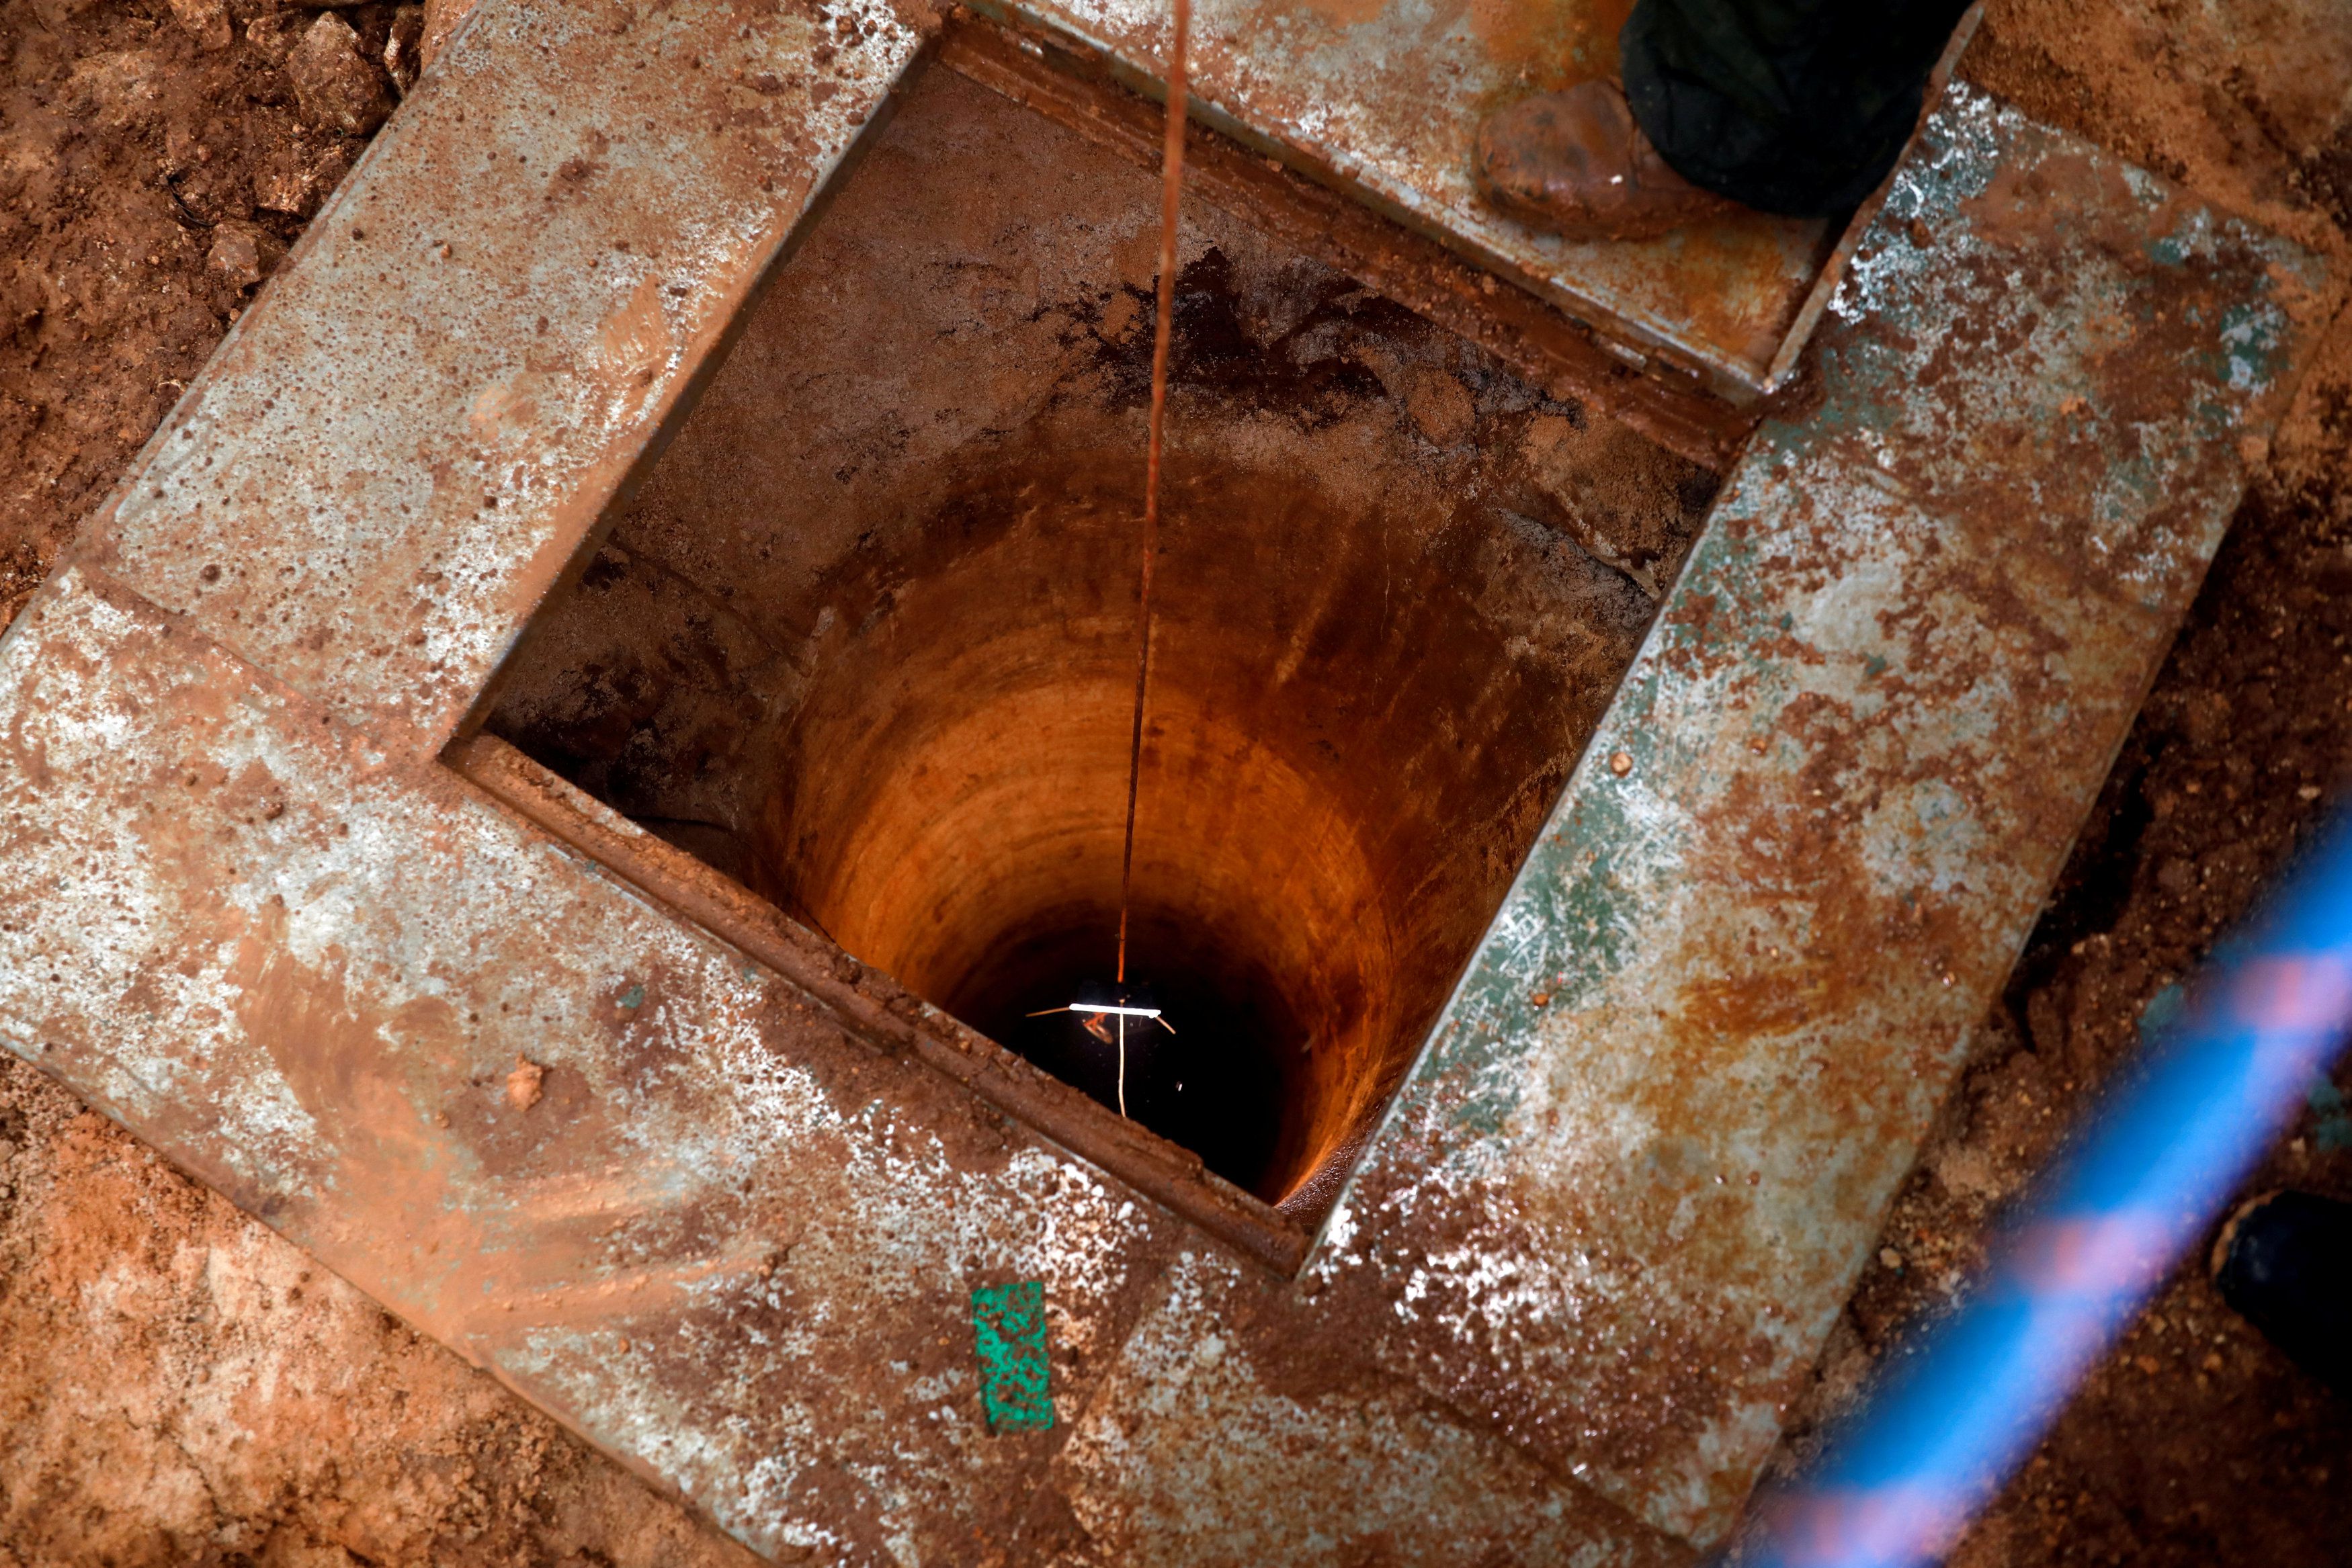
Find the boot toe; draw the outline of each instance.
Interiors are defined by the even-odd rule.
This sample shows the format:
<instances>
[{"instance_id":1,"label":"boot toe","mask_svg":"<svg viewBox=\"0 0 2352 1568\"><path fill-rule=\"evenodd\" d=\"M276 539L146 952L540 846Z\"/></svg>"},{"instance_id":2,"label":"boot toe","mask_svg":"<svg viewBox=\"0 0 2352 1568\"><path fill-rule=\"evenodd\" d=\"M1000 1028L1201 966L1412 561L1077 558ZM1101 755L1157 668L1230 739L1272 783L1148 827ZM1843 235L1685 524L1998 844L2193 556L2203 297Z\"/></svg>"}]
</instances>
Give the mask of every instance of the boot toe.
<instances>
[{"instance_id":1,"label":"boot toe","mask_svg":"<svg viewBox=\"0 0 2352 1568\"><path fill-rule=\"evenodd\" d=\"M1475 186L1497 208L1573 240L1650 238L1710 215L1729 204L1680 181L1658 162L1645 178L1638 153L1647 151L1620 89L1612 82L1593 80L1562 91L1538 94L1505 106L1486 116L1473 136L1471 171Z\"/></svg>"}]
</instances>

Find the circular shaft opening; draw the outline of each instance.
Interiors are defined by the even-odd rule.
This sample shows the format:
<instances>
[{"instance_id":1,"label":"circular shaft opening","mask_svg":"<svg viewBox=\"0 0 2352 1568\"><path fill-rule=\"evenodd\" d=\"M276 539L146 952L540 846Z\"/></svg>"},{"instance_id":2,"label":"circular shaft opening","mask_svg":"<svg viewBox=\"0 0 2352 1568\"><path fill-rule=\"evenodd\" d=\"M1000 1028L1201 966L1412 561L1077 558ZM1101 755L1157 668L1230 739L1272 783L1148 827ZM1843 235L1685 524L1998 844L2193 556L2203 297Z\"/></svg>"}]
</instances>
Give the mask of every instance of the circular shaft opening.
<instances>
[{"instance_id":1,"label":"circular shaft opening","mask_svg":"<svg viewBox=\"0 0 2352 1568\"><path fill-rule=\"evenodd\" d=\"M1117 1103L1116 1056L1069 1017L1026 1018L1113 974L1134 675L1137 572L1159 187L1120 155L942 71L924 78L767 295L602 554L517 657L493 727L584 788L816 925L850 953L1105 1102ZM1166 517L1137 841L1129 977L1153 985L1178 1034L1129 1030L1129 1110L1237 1183L1302 1215L1318 1208L1412 1061L1629 658L1712 481L1598 413L1515 378L1497 361L1204 202L1188 206L1179 276Z\"/></svg>"}]
</instances>

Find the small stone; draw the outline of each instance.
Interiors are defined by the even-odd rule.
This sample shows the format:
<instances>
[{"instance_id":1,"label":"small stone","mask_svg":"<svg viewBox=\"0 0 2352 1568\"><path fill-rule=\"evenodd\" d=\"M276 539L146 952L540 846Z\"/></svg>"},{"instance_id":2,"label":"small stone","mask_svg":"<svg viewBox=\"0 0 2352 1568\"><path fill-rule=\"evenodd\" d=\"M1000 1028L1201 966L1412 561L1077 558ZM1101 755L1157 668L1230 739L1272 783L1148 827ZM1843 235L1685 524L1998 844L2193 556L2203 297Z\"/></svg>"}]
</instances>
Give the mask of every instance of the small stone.
<instances>
[{"instance_id":1,"label":"small stone","mask_svg":"<svg viewBox=\"0 0 2352 1568\"><path fill-rule=\"evenodd\" d=\"M284 255L284 246L266 230L248 223L225 222L217 226L206 263L207 270L240 289L250 287L266 278Z\"/></svg>"},{"instance_id":2,"label":"small stone","mask_svg":"<svg viewBox=\"0 0 2352 1568\"><path fill-rule=\"evenodd\" d=\"M1890 1270L1898 1270L1903 1267L1904 1259L1901 1253L1890 1247L1882 1249L1878 1254L1878 1260L1882 1266Z\"/></svg>"},{"instance_id":3,"label":"small stone","mask_svg":"<svg viewBox=\"0 0 2352 1568\"><path fill-rule=\"evenodd\" d=\"M216 50L227 48L234 38L226 0L169 0L171 10L181 26L205 48Z\"/></svg>"},{"instance_id":4,"label":"small stone","mask_svg":"<svg viewBox=\"0 0 2352 1568\"><path fill-rule=\"evenodd\" d=\"M1966 1199L1987 1199L2000 1197L2004 1185L1991 1157L1980 1149L1956 1144L1941 1148L1931 1162L1934 1175L1954 1197Z\"/></svg>"},{"instance_id":5,"label":"small stone","mask_svg":"<svg viewBox=\"0 0 2352 1568\"><path fill-rule=\"evenodd\" d=\"M307 219L349 170L352 160L340 144L307 156L298 146L287 145L265 156L252 176L255 204L262 209Z\"/></svg>"},{"instance_id":6,"label":"small stone","mask_svg":"<svg viewBox=\"0 0 2352 1568\"><path fill-rule=\"evenodd\" d=\"M1608 759L1608 767L1613 775L1622 778L1630 774L1633 766L1633 759L1628 752L1621 750L1611 754Z\"/></svg>"},{"instance_id":7,"label":"small stone","mask_svg":"<svg viewBox=\"0 0 2352 1568\"><path fill-rule=\"evenodd\" d=\"M404 97L414 86L421 70L421 48L425 13L422 5L404 5L394 9L383 54L383 65L399 96Z\"/></svg>"},{"instance_id":8,"label":"small stone","mask_svg":"<svg viewBox=\"0 0 2352 1568\"><path fill-rule=\"evenodd\" d=\"M505 1081L508 1098L518 1109L527 1111L541 1099L547 1069L518 1054L515 1067Z\"/></svg>"},{"instance_id":9,"label":"small stone","mask_svg":"<svg viewBox=\"0 0 2352 1568\"><path fill-rule=\"evenodd\" d=\"M146 123L159 114L168 71L157 54L151 51L120 51L88 57L73 66L67 86L67 102L74 112L89 116L102 130L120 132Z\"/></svg>"},{"instance_id":10,"label":"small stone","mask_svg":"<svg viewBox=\"0 0 2352 1568\"><path fill-rule=\"evenodd\" d=\"M358 34L338 14L321 14L303 34L285 66L305 121L314 127L359 137L372 133L390 114L394 104L389 84L381 71L364 57Z\"/></svg>"},{"instance_id":11,"label":"small stone","mask_svg":"<svg viewBox=\"0 0 2352 1568\"><path fill-rule=\"evenodd\" d=\"M0 1161L5 1161L14 1157L18 1151L17 1146L11 1141L0 1138Z\"/></svg>"},{"instance_id":12,"label":"small stone","mask_svg":"<svg viewBox=\"0 0 2352 1568\"><path fill-rule=\"evenodd\" d=\"M299 12L274 12L253 18L246 26L246 40L273 66L283 66L300 38L306 18Z\"/></svg>"}]
</instances>

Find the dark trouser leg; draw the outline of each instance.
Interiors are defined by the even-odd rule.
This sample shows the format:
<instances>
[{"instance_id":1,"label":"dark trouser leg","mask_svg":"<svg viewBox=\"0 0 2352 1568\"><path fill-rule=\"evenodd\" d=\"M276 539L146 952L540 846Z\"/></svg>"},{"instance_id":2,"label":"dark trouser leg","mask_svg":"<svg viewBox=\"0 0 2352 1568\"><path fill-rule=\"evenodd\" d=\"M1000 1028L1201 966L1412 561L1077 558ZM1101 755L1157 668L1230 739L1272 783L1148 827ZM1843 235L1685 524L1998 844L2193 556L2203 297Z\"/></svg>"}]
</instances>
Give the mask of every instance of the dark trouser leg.
<instances>
[{"instance_id":1,"label":"dark trouser leg","mask_svg":"<svg viewBox=\"0 0 2352 1568\"><path fill-rule=\"evenodd\" d=\"M2284 1191L2242 1211L2231 1227L2213 1281L2224 1300L2307 1371L2347 1396L2352 1396L2352 1205L2297 1191Z\"/></svg>"},{"instance_id":2,"label":"dark trouser leg","mask_svg":"<svg viewBox=\"0 0 2352 1568\"><path fill-rule=\"evenodd\" d=\"M1620 37L1625 94L1637 121L1669 165L1692 183L1755 208L1795 215L1828 215L1850 210L1872 191L1893 165L1917 119L1927 77L1969 0L1639 0Z\"/></svg>"}]
</instances>

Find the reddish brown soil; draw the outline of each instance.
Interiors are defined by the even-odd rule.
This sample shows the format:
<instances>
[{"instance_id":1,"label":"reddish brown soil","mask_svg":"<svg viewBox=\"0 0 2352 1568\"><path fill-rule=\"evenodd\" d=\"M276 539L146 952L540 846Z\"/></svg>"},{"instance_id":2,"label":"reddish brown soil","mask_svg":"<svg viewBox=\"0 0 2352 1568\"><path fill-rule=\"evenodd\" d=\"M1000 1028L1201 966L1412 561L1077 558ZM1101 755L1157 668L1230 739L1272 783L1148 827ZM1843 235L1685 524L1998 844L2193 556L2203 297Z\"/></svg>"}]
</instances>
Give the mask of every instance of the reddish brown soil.
<instances>
[{"instance_id":1,"label":"reddish brown soil","mask_svg":"<svg viewBox=\"0 0 2352 1568\"><path fill-rule=\"evenodd\" d=\"M180 1177L27 1069L0 1061L0 1568L35 1563L717 1563L742 1556L439 1348L418 1341L266 1229ZM2352 331L2339 330L2234 531L1965 1083L1904 1196L1822 1369L1814 1416L1847 1399L1974 1259L1989 1214L2021 1183L2131 1042L2138 1009L2201 953L2325 810L2352 762ZM301 127L262 0L233 0L226 43L203 0L0 0L0 617L12 612L159 419L359 143ZM2230 1315L2187 1270L2087 1384L2050 1440L1958 1551L1969 1568L2067 1563L2322 1564L2345 1561L2352 1538L2352 1414ZM1981 82L2345 263L2352 213L2352 24L2336 0L1996 0L1969 72ZM2259 1176L2352 1196L2352 1129L2309 1113ZM380 5L348 12L373 57L400 17Z\"/></svg>"}]
</instances>

